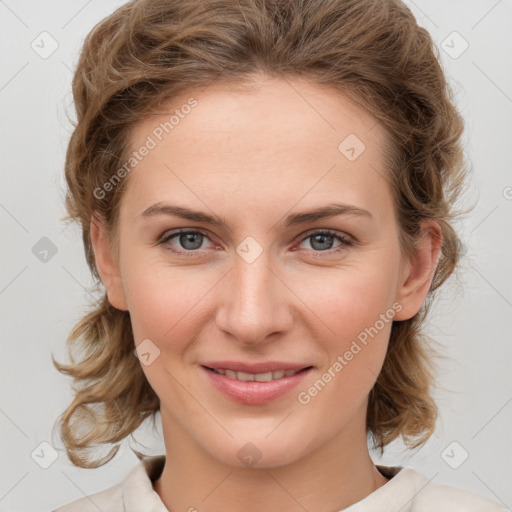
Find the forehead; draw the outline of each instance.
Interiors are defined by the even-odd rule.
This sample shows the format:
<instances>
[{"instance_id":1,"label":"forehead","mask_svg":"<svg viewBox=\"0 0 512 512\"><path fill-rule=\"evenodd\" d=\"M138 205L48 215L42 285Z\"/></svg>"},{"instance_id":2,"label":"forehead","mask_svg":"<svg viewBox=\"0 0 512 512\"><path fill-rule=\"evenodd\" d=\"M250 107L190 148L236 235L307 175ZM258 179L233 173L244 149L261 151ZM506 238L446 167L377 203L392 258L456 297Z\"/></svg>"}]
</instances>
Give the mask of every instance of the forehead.
<instances>
[{"instance_id":1,"label":"forehead","mask_svg":"<svg viewBox=\"0 0 512 512\"><path fill-rule=\"evenodd\" d=\"M131 140L131 149L136 152L145 145L151 148L132 170L123 202L128 202L132 210L140 212L151 201L185 196L197 204L199 200L208 198L217 205L247 206L252 204L261 208L276 203L295 203L301 198L308 200L332 199L333 194L339 192L340 199L379 206L379 202L390 200L384 177L384 131L373 117L333 89L301 80L267 79L252 84L249 88L217 86L193 90L175 97L160 114L152 116L134 129Z\"/></svg>"}]
</instances>

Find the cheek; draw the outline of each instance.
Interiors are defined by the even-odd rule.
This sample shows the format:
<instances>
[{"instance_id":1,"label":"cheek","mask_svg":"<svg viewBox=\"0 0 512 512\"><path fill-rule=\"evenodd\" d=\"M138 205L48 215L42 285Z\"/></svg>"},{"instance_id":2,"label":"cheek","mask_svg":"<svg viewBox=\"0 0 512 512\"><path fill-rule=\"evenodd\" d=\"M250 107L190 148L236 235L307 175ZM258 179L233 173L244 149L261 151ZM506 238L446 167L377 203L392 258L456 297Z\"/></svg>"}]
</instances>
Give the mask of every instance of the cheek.
<instances>
[{"instance_id":1,"label":"cheek","mask_svg":"<svg viewBox=\"0 0 512 512\"><path fill-rule=\"evenodd\" d=\"M137 343L144 339L149 338L162 348L170 349L177 352L189 341L194 332L194 325L199 326L198 316L207 302L207 294L218 280L215 275L192 267L174 268L164 265L160 262L153 264L147 262L126 267L123 278L126 284L125 291L135 338Z\"/></svg>"},{"instance_id":2,"label":"cheek","mask_svg":"<svg viewBox=\"0 0 512 512\"><path fill-rule=\"evenodd\" d=\"M346 407L357 406L365 397L372 387L381 369L386 353L393 320L396 313L396 305L394 301L394 271L390 268L388 273L380 266L371 265L365 270L360 269L356 271L343 269L333 272L329 279L312 282L304 278L296 291L299 296L304 297L304 301L315 317L320 318L322 322L314 321L321 326L315 336L325 356L325 365L320 371L312 388L305 389L302 403L306 403L322 391L323 398L316 402L327 404L335 402ZM330 390L323 393L324 387Z\"/></svg>"},{"instance_id":3,"label":"cheek","mask_svg":"<svg viewBox=\"0 0 512 512\"><path fill-rule=\"evenodd\" d=\"M207 294L218 279L209 279L205 272L200 276L189 269L174 269L161 265L145 266L143 271L127 272L126 276L130 284L126 291L135 342L137 345L147 339L156 345L158 355L150 365L141 365L149 383L164 403L173 403L173 410L189 410L188 394L182 394L180 384L187 381L186 368L183 364L189 356L188 350L202 327Z\"/></svg>"},{"instance_id":4,"label":"cheek","mask_svg":"<svg viewBox=\"0 0 512 512\"><path fill-rule=\"evenodd\" d=\"M371 264L364 267L331 269L323 275L316 273L305 274L294 280L294 291L303 301L312 314L321 320L326 330L331 334L330 338L339 338L346 339L355 337L366 328L374 325L381 315L391 308L395 299L396 277L396 268L385 269L380 265Z\"/></svg>"}]
</instances>

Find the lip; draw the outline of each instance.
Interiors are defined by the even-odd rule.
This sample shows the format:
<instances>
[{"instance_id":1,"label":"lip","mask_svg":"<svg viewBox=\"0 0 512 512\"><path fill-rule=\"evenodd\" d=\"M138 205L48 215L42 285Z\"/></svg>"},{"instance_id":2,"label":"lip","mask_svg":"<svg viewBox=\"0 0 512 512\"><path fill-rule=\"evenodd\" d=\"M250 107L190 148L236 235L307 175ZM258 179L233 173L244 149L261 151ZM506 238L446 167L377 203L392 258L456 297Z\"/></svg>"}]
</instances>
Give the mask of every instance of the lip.
<instances>
[{"instance_id":1,"label":"lip","mask_svg":"<svg viewBox=\"0 0 512 512\"><path fill-rule=\"evenodd\" d=\"M273 366L269 371L273 371L281 369L297 369L301 371L291 376L269 381L262 382L258 381L242 381L219 374L210 369L205 366L200 366L200 369L206 376L216 389L231 399L247 405L262 405L271 403L287 395L307 377L313 369L312 365L308 367L298 366L284 368L282 362L279 367ZM237 368L232 371L245 371L249 373L265 373L270 363L261 364L241 365L237 362ZM228 366L218 366L218 368L233 369ZM258 366L258 370L253 369Z\"/></svg>"},{"instance_id":2,"label":"lip","mask_svg":"<svg viewBox=\"0 0 512 512\"><path fill-rule=\"evenodd\" d=\"M201 365L215 369L226 369L236 371L251 373L265 373L280 370L300 370L312 365L309 364L294 363L288 362L271 361L256 363L248 363L236 361L229 361L225 361L205 362Z\"/></svg>"}]
</instances>

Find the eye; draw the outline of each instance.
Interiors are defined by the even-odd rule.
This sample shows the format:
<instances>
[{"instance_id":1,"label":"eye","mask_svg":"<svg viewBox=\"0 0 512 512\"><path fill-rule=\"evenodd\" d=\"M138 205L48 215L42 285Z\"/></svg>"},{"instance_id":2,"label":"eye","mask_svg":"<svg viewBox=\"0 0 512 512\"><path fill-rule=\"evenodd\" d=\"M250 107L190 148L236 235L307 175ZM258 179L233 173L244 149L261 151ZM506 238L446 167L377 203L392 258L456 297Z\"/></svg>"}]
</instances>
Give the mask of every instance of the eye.
<instances>
[{"instance_id":1,"label":"eye","mask_svg":"<svg viewBox=\"0 0 512 512\"><path fill-rule=\"evenodd\" d=\"M204 240L208 238L206 234L195 230L179 230L178 232L168 233L158 242L163 245L169 245L168 250L172 252L189 256L190 255L196 255L195 251L199 250ZM180 245L177 249L170 243L176 238L176 245Z\"/></svg>"},{"instance_id":2,"label":"eye","mask_svg":"<svg viewBox=\"0 0 512 512\"><path fill-rule=\"evenodd\" d=\"M353 245L354 241L346 235L332 230L318 230L308 233L302 238L301 243L302 243L308 240L314 252L323 252L336 253L346 249L346 247ZM338 240L341 243L333 249L332 248L334 240Z\"/></svg>"},{"instance_id":3,"label":"eye","mask_svg":"<svg viewBox=\"0 0 512 512\"><path fill-rule=\"evenodd\" d=\"M174 253L186 256L197 256L198 251L206 248L202 246L204 241L209 239L207 234L197 230L187 230L181 229L181 230L165 234L158 243L166 246L166 249ZM310 232L305 234L301 240L301 244L308 240L312 248L311 251L315 253L326 253L331 254L340 252L344 250L349 246L354 245L354 241L346 235L336 231L323 229ZM333 248L333 244L336 239L340 243Z\"/></svg>"}]
</instances>

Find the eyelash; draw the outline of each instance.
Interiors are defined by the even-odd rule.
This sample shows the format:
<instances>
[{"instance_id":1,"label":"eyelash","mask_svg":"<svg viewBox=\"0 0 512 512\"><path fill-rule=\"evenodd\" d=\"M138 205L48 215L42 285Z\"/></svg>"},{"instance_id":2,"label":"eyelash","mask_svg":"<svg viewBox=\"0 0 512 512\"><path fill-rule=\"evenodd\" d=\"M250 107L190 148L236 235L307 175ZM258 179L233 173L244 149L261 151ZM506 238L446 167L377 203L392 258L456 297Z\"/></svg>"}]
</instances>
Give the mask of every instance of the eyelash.
<instances>
[{"instance_id":1,"label":"eyelash","mask_svg":"<svg viewBox=\"0 0 512 512\"><path fill-rule=\"evenodd\" d=\"M355 241L346 235L339 232L328 229L321 229L308 232L301 238L299 244L300 244L309 238L319 235L324 235L331 236L342 242L341 245L334 249L322 251L311 250L316 257L322 254L330 254L330 255L338 253L355 244ZM161 238L158 244L162 245L166 244L171 240L183 234L200 234L208 238L209 238L207 234L200 230L187 230L184 229L166 234ZM199 250L186 251L182 251L166 247L166 249L175 254L182 255L188 257L197 256Z\"/></svg>"}]
</instances>

